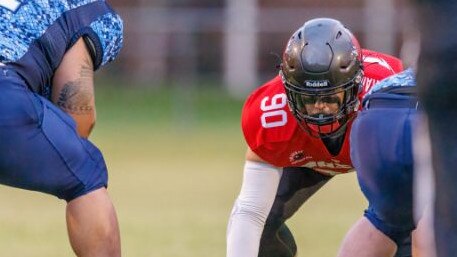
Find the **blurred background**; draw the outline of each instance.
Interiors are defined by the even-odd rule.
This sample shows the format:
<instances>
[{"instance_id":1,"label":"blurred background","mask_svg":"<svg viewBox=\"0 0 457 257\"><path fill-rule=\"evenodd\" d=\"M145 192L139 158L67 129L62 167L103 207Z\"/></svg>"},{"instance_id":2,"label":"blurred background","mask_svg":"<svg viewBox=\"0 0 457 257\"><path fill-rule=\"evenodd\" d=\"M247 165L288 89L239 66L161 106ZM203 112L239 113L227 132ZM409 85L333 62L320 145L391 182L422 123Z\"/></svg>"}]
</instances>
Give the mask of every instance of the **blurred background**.
<instances>
[{"instance_id":1,"label":"blurred background","mask_svg":"<svg viewBox=\"0 0 457 257\"><path fill-rule=\"evenodd\" d=\"M125 21L125 47L118 62L110 67L121 75L128 76L131 82L147 82L147 86L158 86L164 81L168 87L170 82L183 87L205 84L209 82L214 86L219 85L235 96L243 97L255 87L276 74L275 69L287 41L293 32L308 19L319 17L331 17L340 20L355 33L363 47L396 55L406 56L405 51L410 51L417 40L411 11L406 0L353 0L341 1L335 0L315 1L286 0L282 1L266 0L160 0L153 1L141 0L126 1L121 0L111 0L113 4L122 15ZM411 63L410 57L405 60Z\"/></svg>"},{"instance_id":2,"label":"blurred background","mask_svg":"<svg viewBox=\"0 0 457 257\"><path fill-rule=\"evenodd\" d=\"M418 36L414 24L414 15L406 0L283 0L279 1L269 0L109 0L123 18L125 26L124 47L118 59L98 73L96 86L97 124L91 138L104 153L110 174L109 190L118 212L123 242L123 255L129 257L206 257L225 256L225 229L232 205L240 189L246 146L240 129L239 118L244 99L251 91L276 75L280 56L290 35L308 19L319 17L328 17L339 19L353 31L363 47L402 57L406 66L414 65L418 44ZM67 237L64 218L65 203L49 196L1 186L0 191L0 242L1 256L16 257L52 257L73 256ZM353 173L336 177L313 197L288 223L295 234L300 256L326 257L335 256L343 236L354 221L361 216L366 205Z\"/></svg>"}]
</instances>

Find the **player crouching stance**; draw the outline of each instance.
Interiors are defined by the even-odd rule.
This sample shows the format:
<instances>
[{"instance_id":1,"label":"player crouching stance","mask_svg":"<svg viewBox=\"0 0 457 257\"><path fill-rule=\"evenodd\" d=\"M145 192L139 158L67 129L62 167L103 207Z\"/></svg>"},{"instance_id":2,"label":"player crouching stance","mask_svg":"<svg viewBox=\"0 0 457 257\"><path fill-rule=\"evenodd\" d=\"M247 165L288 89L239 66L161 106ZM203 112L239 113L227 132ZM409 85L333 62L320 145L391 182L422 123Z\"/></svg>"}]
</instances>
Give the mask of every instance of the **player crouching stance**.
<instances>
[{"instance_id":1,"label":"player crouching stance","mask_svg":"<svg viewBox=\"0 0 457 257\"><path fill-rule=\"evenodd\" d=\"M106 189L108 181L107 169L101 151L87 139L95 122L94 71L116 58L122 46L123 32L122 20L105 1L99 0L88 1L82 0L65 1L61 0L37 1L0 1L0 184L50 194L67 201L66 216L68 233L71 245L77 256L86 257L121 257L120 234L115 210Z\"/></svg>"},{"instance_id":2,"label":"player crouching stance","mask_svg":"<svg viewBox=\"0 0 457 257\"><path fill-rule=\"evenodd\" d=\"M402 70L401 61L394 57L368 50L362 50L353 34L337 20L325 18L309 20L292 35L285 49L279 75L252 93L246 101L242 115L242 128L248 147L241 191L234 205L229 221L227 233L227 257L295 257L297 250L292 234L285 223L301 206L308 199L335 175L354 170L349 155L349 138L351 126L359 106L359 100L377 81Z\"/></svg>"}]
</instances>

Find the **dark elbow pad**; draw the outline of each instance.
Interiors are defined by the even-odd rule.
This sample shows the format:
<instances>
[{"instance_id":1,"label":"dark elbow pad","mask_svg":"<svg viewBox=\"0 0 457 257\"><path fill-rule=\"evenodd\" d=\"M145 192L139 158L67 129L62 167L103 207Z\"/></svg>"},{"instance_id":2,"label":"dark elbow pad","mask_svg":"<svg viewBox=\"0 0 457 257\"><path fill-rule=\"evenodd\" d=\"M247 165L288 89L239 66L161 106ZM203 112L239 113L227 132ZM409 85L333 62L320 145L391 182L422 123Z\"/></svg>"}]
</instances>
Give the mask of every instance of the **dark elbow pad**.
<instances>
[{"instance_id":1,"label":"dark elbow pad","mask_svg":"<svg viewBox=\"0 0 457 257\"><path fill-rule=\"evenodd\" d=\"M85 43L91 57L94 68L95 70L96 62L96 50L95 45L91 38L89 36L85 35L82 36L82 37Z\"/></svg>"}]
</instances>

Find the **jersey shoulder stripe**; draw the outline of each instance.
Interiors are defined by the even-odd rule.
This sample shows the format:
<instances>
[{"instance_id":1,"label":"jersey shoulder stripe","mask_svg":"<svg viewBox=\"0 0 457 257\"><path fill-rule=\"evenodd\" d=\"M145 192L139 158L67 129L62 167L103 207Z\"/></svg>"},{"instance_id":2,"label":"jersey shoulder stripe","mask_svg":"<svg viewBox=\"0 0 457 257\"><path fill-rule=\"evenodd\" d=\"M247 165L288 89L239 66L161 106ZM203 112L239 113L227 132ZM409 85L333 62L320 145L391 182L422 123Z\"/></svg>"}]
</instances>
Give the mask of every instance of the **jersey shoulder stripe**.
<instances>
[{"instance_id":1,"label":"jersey shoulder stripe","mask_svg":"<svg viewBox=\"0 0 457 257\"><path fill-rule=\"evenodd\" d=\"M366 49L362 49L362 54L364 70L363 87L360 93L361 96L365 95L373 86L383 79L402 71L403 67L402 61L400 59L390 55Z\"/></svg>"}]
</instances>

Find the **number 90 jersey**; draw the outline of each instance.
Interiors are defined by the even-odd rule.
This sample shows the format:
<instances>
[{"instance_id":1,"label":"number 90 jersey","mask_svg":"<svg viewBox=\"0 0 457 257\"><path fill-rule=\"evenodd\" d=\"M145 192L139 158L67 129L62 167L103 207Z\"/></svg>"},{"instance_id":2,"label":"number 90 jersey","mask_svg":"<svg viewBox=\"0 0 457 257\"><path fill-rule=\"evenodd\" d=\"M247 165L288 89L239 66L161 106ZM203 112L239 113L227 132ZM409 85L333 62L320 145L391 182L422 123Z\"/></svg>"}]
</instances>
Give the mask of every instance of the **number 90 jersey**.
<instances>
[{"instance_id":1,"label":"number 90 jersey","mask_svg":"<svg viewBox=\"0 0 457 257\"><path fill-rule=\"evenodd\" d=\"M247 99L243 108L241 122L245 139L250 149L267 162L278 167L306 167L327 175L335 175L353 170L349 152L349 133L346 133L342 147L337 156L330 154L321 139L312 137L299 126L288 106L284 86L279 76L277 76L253 92ZM371 87L381 80L403 70L401 60L392 56L364 49L362 51L364 70L363 86L359 96L359 101L369 91ZM352 120L348 125L348 132L352 125Z\"/></svg>"}]
</instances>

